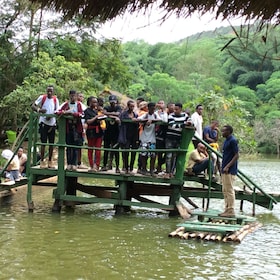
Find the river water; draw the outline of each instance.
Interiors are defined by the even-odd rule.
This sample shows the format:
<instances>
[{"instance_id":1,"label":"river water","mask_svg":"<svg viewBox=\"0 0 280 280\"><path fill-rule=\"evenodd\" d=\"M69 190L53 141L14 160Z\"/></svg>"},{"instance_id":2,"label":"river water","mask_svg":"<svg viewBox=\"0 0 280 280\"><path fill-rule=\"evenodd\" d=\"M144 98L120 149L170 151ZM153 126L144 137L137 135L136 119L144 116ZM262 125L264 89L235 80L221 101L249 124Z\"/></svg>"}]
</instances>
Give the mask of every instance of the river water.
<instances>
[{"instance_id":1,"label":"river water","mask_svg":"<svg viewBox=\"0 0 280 280\"><path fill-rule=\"evenodd\" d=\"M18 189L17 193L1 203L0 212L0 279L36 279L57 280L114 279L212 279L279 279L280 271L280 203L274 207L273 212L260 207L256 207L257 218L264 226L248 236L239 244L218 243L192 240L182 240L174 238L168 238L168 233L176 229L176 225L182 221L179 217L169 218L165 212L160 212L137 209L127 216L115 216L111 205L89 205L77 206L75 211L68 211L63 208L60 214L51 213L52 201L52 189L45 187L35 187L33 197L36 208L33 213L28 213L26 205L26 188ZM263 160L261 161L241 161L239 166L241 170L258 184L266 191L272 193L280 193L279 180L280 161ZM210 208L222 210L223 201L211 201ZM245 214L251 215L252 205L245 202L244 206ZM202 205L199 200L194 201ZM239 202L236 207L238 212Z\"/></svg>"}]
</instances>

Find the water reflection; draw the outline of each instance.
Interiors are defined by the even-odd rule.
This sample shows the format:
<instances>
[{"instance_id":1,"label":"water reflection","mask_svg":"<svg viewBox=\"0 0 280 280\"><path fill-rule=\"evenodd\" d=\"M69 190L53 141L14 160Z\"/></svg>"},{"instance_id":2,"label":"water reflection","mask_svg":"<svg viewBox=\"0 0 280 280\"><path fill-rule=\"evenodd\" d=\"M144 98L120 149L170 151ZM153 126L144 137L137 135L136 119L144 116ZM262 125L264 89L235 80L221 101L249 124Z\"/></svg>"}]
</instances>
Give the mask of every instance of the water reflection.
<instances>
[{"instance_id":1,"label":"water reflection","mask_svg":"<svg viewBox=\"0 0 280 280\"><path fill-rule=\"evenodd\" d=\"M35 212L27 214L26 199L26 188L19 189L16 195L2 202L0 210L0 279L77 279L81 280L88 279L215 279L278 279L280 272L279 264L280 260L280 244L278 238L280 231L280 209L278 204L272 212L257 206L257 218L264 226L252 234L247 236L241 244L228 244L187 240L171 239L167 237L168 233L175 229L176 224L181 222L180 218L169 218L165 212L148 211L138 209L129 215L116 217L110 205L85 205L76 207L75 211L70 212L63 209L61 214L51 214L52 198L52 188L34 188ZM248 175L269 192L279 192L279 162L271 162L240 162L240 169ZM223 201L211 201L210 206L222 210ZM252 205L245 203L244 212L251 214Z\"/></svg>"}]
</instances>

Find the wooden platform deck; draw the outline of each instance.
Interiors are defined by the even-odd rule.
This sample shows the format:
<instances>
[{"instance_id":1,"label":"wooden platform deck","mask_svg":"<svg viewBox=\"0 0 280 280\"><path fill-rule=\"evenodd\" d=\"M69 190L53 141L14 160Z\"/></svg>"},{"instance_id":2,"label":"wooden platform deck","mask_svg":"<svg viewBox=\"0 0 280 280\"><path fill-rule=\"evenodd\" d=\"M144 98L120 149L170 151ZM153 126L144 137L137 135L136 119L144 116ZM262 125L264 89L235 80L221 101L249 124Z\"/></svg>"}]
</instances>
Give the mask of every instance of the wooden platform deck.
<instances>
[{"instance_id":1,"label":"wooden platform deck","mask_svg":"<svg viewBox=\"0 0 280 280\"><path fill-rule=\"evenodd\" d=\"M228 218L219 216L220 211L210 209L205 212L200 210L194 211L192 215L192 219L183 222L177 225L177 229L170 233L168 237L177 237L183 239L194 239L206 241L230 242L234 242L239 243L249 234L258 229L262 225L253 217L241 215L237 215L234 217Z\"/></svg>"}]
</instances>

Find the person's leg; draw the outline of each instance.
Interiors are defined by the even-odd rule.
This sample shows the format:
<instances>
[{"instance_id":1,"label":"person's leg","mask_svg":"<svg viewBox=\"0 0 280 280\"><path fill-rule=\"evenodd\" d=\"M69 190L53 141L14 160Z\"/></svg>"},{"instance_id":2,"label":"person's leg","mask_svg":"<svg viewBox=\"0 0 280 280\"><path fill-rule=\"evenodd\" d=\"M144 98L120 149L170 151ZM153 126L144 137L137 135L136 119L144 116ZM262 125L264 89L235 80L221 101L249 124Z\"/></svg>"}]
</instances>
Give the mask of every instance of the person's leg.
<instances>
[{"instance_id":1,"label":"person's leg","mask_svg":"<svg viewBox=\"0 0 280 280\"><path fill-rule=\"evenodd\" d=\"M52 144L55 142L55 127L49 127L48 132L48 142ZM53 152L54 148L51 144L49 147L48 167L50 168L54 168L54 165L52 161L53 156Z\"/></svg>"},{"instance_id":2,"label":"person's leg","mask_svg":"<svg viewBox=\"0 0 280 280\"><path fill-rule=\"evenodd\" d=\"M109 135L105 134L107 133L105 132L103 145L104 149L109 148L110 148L110 143L111 141ZM104 150L103 157L103 167L104 169L107 168L107 167L109 152L108 150Z\"/></svg>"},{"instance_id":3,"label":"person's leg","mask_svg":"<svg viewBox=\"0 0 280 280\"><path fill-rule=\"evenodd\" d=\"M133 171L135 160L136 156L136 152L131 152L130 165L129 164L130 170L131 171ZM139 144L137 143L135 139L134 138L131 144L131 148L135 150L139 148Z\"/></svg>"},{"instance_id":4,"label":"person's leg","mask_svg":"<svg viewBox=\"0 0 280 280\"><path fill-rule=\"evenodd\" d=\"M98 169L99 169L101 158L101 150L97 149L99 150L95 150L95 161L97 168ZM102 144L102 137L99 137L95 138L95 141L94 146L98 148L101 148Z\"/></svg>"},{"instance_id":5,"label":"person's leg","mask_svg":"<svg viewBox=\"0 0 280 280\"><path fill-rule=\"evenodd\" d=\"M235 178L235 176L231 174L227 174L223 173L222 176L222 191L224 196L225 206L225 211L221 214L219 215L224 216L234 216L235 214L234 210L235 202L235 194L234 190L233 185Z\"/></svg>"},{"instance_id":6,"label":"person's leg","mask_svg":"<svg viewBox=\"0 0 280 280\"><path fill-rule=\"evenodd\" d=\"M171 173L172 163L172 152L167 151L166 154L166 174L170 175L169 174ZM170 139L166 139L165 146L166 149L170 149L174 148L172 146L172 141Z\"/></svg>"},{"instance_id":7,"label":"person's leg","mask_svg":"<svg viewBox=\"0 0 280 280\"><path fill-rule=\"evenodd\" d=\"M93 149L88 149L88 159L91 170L93 167ZM87 137L89 138L87 138L88 144L88 146L89 148L94 147L94 138Z\"/></svg>"},{"instance_id":8,"label":"person's leg","mask_svg":"<svg viewBox=\"0 0 280 280\"><path fill-rule=\"evenodd\" d=\"M127 172L128 170L128 152L124 151L121 152L122 156L122 160L123 164L122 171L123 171ZM121 151L122 150L127 148L126 144L120 144Z\"/></svg>"},{"instance_id":9,"label":"person's leg","mask_svg":"<svg viewBox=\"0 0 280 280\"><path fill-rule=\"evenodd\" d=\"M40 168L47 168L47 163L44 159L45 155L45 143L48 143L47 142L47 131L46 127L42 122L39 126L39 130L41 143L44 143L44 144L41 145L40 156L41 157L40 162Z\"/></svg>"},{"instance_id":10,"label":"person's leg","mask_svg":"<svg viewBox=\"0 0 280 280\"><path fill-rule=\"evenodd\" d=\"M48 136L48 142L52 144L54 144L55 140L55 127L50 127L49 125L47 134ZM49 161L53 160L52 159L53 153L53 148L54 148L51 144L49 147Z\"/></svg>"},{"instance_id":11,"label":"person's leg","mask_svg":"<svg viewBox=\"0 0 280 280\"><path fill-rule=\"evenodd\" d=\"M112 155L112 159L114 155L115 157L116 171L119 171L120 155L118 151L118 145L117 141L113 143L113 148L117 150L116 151L111 153Z\"/></svg>"},{"instance_id":12,"label":"person's leg","mask_svg":"<svg viewBox=\"0 0 280 280\"><path fill-rule=\"evenodd\" d=\"M200 163L196 163L193 168L193 171L196 175L206 170L207 170L209 163L209 159L206 159L204 160Z\"/></svg>"},{"instance_id":13,"label":"person's leg","mask_svg":"<svg viewBox=\"0 0 280 280\"><path fill-rule=\"evenodd\" d=\"M162 172L162 165L164 164L165 160L164 156L164 152L157 152L157 171L158 173ZM163 149L165 148L165 144L164 141L158 140L157 140L156 144L156 148L159 149Z\"/></svg>"}]
</instances>

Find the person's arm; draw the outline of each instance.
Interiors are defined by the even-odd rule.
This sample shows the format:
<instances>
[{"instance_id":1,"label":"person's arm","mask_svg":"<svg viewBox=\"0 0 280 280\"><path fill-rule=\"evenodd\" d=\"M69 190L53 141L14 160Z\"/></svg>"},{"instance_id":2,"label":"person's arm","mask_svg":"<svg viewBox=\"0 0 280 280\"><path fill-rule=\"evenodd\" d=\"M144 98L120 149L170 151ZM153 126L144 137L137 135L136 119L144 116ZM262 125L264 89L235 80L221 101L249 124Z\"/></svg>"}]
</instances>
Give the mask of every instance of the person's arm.
<instances>
[{"instance_id":1,"label":"person's arm","mask_svg":"<svg viewBox=\"0 0 280 280\"><path fill-rule=\"evenodd\" d=\"M215 140L209 137L209 133L207 131L204 135L204 136L206 140L206 142L210 143L214 143L215 141Z\"/></svg>"},{"instance_id":2,"label":"person's arm","mask_svg":"<svg viewBox=\"0 0 280 280\"><path fill-rule=\"evenodd\" d=\"M40 108L42 101L43 97L42 95L38 97L38 99L33 102L31 106L32 110L39 113L46 113L46 109L44 109Z\"/></svg>"},{"instance_id":3,"label":"person's arm","mask_svg":"<svg viewBox=\"0 0 280 280\"><path fill-rule=\"evenodd\" d=\"M235 154L231 160L223 169L224 173L228 174L229 170L230 167L238 160L239 156L239 152L235 153Z\"/></svg>"}]
</instances>

